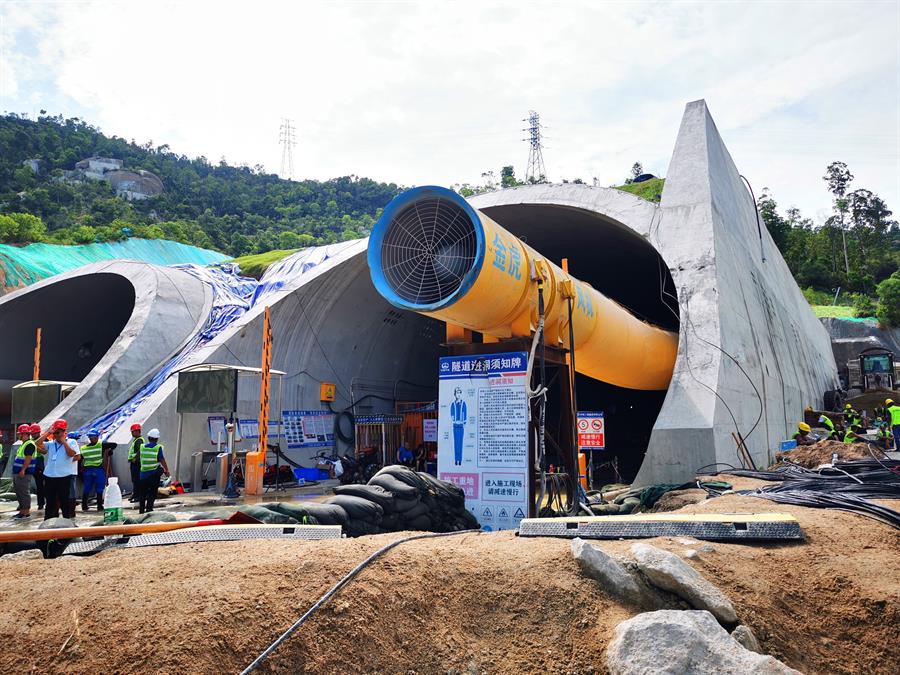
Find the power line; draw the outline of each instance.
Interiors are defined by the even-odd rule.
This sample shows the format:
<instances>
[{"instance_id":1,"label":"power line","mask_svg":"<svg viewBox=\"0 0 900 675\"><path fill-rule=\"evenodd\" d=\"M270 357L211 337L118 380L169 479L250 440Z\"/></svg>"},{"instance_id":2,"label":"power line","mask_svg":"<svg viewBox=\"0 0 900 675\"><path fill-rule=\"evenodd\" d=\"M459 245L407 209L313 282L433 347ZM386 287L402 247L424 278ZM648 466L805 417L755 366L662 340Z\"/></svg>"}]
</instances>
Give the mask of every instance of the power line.
<instances>
[{"instance_id":1,"label":"power line","mask_svg":"<svg viewBox=\"0 0 900 675\"><path fill-rule=\"evenodd\" d=\"M545 168L542 153L542 126L538 113L533 110L529 112L528 118L521 120L529 122L529 127L522 130L529 132L529 137L524 139L530 146L528 162L525 177L526 182L531 183L542 183L547 182Z\"/></svg>"},{"instance_id":2,"label":"power line","mask_svg":"<svg viewBox=\"0 0 900 675\"><path fill-rule=\"evenodd\" d=\"M282 155L280 177L292 180L294 171L293 162L293 148L296 144L292 119L284 118L280 127L279 139L279 143L282 147Z\"/></svg>"}]
</instances>

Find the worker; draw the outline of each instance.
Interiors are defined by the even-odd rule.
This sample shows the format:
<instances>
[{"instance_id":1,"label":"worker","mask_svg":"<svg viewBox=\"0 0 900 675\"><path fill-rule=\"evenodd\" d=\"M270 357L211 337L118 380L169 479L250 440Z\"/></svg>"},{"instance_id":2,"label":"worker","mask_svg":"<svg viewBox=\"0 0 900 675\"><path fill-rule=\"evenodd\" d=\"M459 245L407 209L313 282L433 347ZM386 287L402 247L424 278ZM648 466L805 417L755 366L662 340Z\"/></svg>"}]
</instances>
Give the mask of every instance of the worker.
<instances>
[{"instance_id":1,"label":"worker","mask_svg":"<svg viewBox=\"0 0 900 675\"><path fill-rule=\"evenodd\" d=\"M900 406L897 406L892 399L889 398L885 400L885 406L887 409L887 421L891 429L894 443L894 447L900 449Z\"/></svg>"},{"instance_id":2,"label":"worker","mask_svg":"<svg viewBox=\"0 0 900 675\"><path fill-rule=\"evenodd\" d=\"M148 433L147 442L141 445L139 456L140 473L139 507L140 513L152 512L159 487L161 474L168 476L169 470L164 454L164 446L158 442L160 434L158 429L151 429Z\"/></svg>"},{"instance_id":3,"label":"worker","mask_svg":"<svg viewBox=\"0 0 900 675\"><path fill-rule=\"evenodd\" d=\"M97 511L103 511L103 494L106 484L106 474L103 466L104 454L104 445L100 442L98 429L92 427L88 432L89 443L81 448L83 472L82 477L83 485L82 489L81 510L88 511L88 501L90 496L96 492L97 498Z\"/></svg>"},{"instance_id":4,"label":"worker","mask_svg":"<svg viewBox=\"0 0 900 675\"><path fill-rule=\"evenodd\" d=\"M41 428L39 424L34 423L29 426L30 437L35 443L37 451L35 458L34 480L35 484L35 491L37 499L37 510L43 510L45 506L45 480L44 476L45 460L45 452L37 447L37 441L41 434Z\"/></svg>"},{"instance_id":5,"label":"worker","mask_svg":"<svg viewBox=\"0 0 900 675\"><path fill-rule=\"evenodd\" d=\"M796 442L798 446L805 446L814 444L816 441L809 436L812 428L807 424L803 422L798 424L798 430L793 434L793 438Z\"/></svg>"},{"instance_id":6,"label":"worker","mask_svg":"<svg viewBox=\"0 0 900 675\"><path fill-rule=\"evenodd\" d=\"M72 498L74 477L77 473L77 463L80 458L78 442L67 437L68 424L66 420L58 419L39 438L36 443L39 451L43 450L46 456L44 473L46 496L45 520L58 517L61 510L64 518L74 518L74 502Z\"/></svg>"},{"instance_id":7,"label":"worker","mask_svg":"<svg viewBox=\"0 0 900 675\"><path fill-rule=\"evenodd\" d=\"M129 446L127 458L129 465L133 489L132 495L129 501L134 502L138 501L139 497L140 465L140 448L145 442L141 434L142 428L140 424L136 423L130 427L132 438L131 444Z\"/></svg>"},{"instance_id":8,"label":"worker","mask_svg":"<svg viewBox=\"0 0 900 675\"><path fill-rule=\"evenodd\" d=\"M865 438L861 438L866 432L860 425L852 425L847 431L844 436L843 441L845 444L849 444L859 442L865 442Z\"/></svg>"},{"instance_id":9,"label":"worker","mask_svg":"<svg viewBox=\"0 0 900 675\"><path fill-rule=\"evenodd\" d=\"M844 406L844 418L848 429L856 425L860 424L861 420L860 414L849 403Z\"/></svg>"},{"instance_id":10,"label":"worker","mask_svg":"<svg viewBox=\"0 0 900 675\"><path fill-rule=\"evenodd\" d=\"M396 453L396 463L405 466L410 467L414 460L413 452L402 442Z\"/></svg>"},{"instance_id":11,"label":"worker","mask_svg":"<svg viewBox=\"0 0 900 675\"><path fill-rule=\"evenodd\" d=\"M818 423L824 426L827 432L826 439L830 439L835 437L835 428L834 424L829 417L823 415L819 416Z\"/></svg>"},{"instance_id":12,"label":"worker","mask_svg":"<svg viewBox=\"0 0 900 675\"><path fill-rule=\"evenodd\" d=\"M877 417L875 425L877 429L877 434L880 446L886 450L891 450L892 433L889 427L882 417Z\"/></svg>"},{"instance_id":13,"label":"worker","mask_svg":"<svg viewBox=\"0 0 900 675\"><path fill-rule=\"evenodd\" d=\"M18 513L12 518L23 519L31 517L31 483L33 478L35 467L34 455L36 454L36 446L30 436L30 425L22 424L17 428L17 436L22 445L18 446L13 464L13 484L18 503Z\"/></svg>"}]
</instances>

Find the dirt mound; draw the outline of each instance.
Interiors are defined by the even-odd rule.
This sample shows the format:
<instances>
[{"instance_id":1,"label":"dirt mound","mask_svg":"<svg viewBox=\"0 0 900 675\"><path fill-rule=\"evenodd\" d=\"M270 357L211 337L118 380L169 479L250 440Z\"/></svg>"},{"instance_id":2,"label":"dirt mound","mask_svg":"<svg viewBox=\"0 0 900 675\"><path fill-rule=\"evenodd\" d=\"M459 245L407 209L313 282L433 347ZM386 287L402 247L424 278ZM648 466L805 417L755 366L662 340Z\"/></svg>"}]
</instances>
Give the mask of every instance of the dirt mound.
<instances>
[{"instance_id":1,"label":"dirt mound","mask_svg":"<svg viewBox=\"0 0 900 675\"><path fill-rule=\"evenodd\" d=\"M776 462L787 461L808 468L815 468L823 464L831 463L833 454L837 453L839 460L870 459L872 455L866 443L859 443L847 444L832 440L823 440L809 446L801 446L789 451L776 453Z\"/></svg>"},{"instance_id":2,"label":"dirt mound","mask_svg":"<svg viewBox=\"0 0 900 675\"><path fill-rule=\"evenodd\" d=\"M4 600L0 632L14 648L0 650L0 668L7 672L238 672L342 576L374 550L403 535L389 534L324 542L242 541L109 551L92 557L5 563L0 587ZM367 568L271 656L260 672L522 673L527 672L605 673L604 651L616 625L636 613L581 576L570 554L568 539L520 539L510 532L459 535L403 544ZM806 673L897 673L900 669L895 645L900 615L900 589L893 573L900 550L900 532L855 514L780 505L752 497L731 494L686 507L691 512L790 512L796 515L808 539L792 544L714 544L714 550L687 561L726 593L767 652ZM675 538L658 538L651 543L678 553L686 546ZM612 541L599 544L610 553L626 554L632 542ZM737 489L758 486L761 482L729 477Z\"/></svg>"}]
</instances>

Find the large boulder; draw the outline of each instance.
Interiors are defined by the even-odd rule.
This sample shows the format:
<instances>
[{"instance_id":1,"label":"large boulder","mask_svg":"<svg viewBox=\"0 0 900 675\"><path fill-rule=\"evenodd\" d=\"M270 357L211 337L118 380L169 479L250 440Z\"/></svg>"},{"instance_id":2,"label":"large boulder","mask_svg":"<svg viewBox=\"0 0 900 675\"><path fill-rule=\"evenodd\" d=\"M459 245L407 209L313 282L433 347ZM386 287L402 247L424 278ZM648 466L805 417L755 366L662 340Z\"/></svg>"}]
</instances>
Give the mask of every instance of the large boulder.
<instances>
[{"instance_id":1,"label":"large boulder","mask_svg":"<svg viewBox=\"0 0 900 675\"><path fill-rule=\"evenodd\" d=\"M746 649L728 634L709 612L700 610L659 610L640 614L618 625L606 653L608 669L612 675L720 675L724 673L755 675L802 675L773 657L762 655Z\"/></svg>"},{"instance_id":2,"label":"large boulder","mask_svg":"<svg viewBox=\"0 0 900 675\"><path fill-rule=\"evenodd\" d=\"M641 605L649 605L647 595L631 574L627 571L625 567L614 558L600 549L579 538L574 538L571 544L571 551L583 574L597 581L612 596L629 603Z\"/></svg>"},{"instance_id":3,"label":"large boulder","mask_svg":"<svg viewBox=\"0 0 900 675\"><path fill-rule=\"evenodd\" d=\"M709 611L723 624L733 624L737 622L737 614L730 600L717 588L676 555L648 544L635 544L630 548L639 569L651 583L658 588L673 593L687 602L696 609Z\"/></svg>"}]
</instances>

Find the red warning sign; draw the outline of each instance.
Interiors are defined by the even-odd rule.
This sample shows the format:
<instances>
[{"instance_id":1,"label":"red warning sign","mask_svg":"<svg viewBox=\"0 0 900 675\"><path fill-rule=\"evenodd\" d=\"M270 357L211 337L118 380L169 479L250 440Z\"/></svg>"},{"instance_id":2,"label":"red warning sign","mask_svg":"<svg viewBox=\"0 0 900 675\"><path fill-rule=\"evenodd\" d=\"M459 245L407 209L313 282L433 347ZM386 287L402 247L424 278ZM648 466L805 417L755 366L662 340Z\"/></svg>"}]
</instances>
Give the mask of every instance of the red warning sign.
<instances>
[{"instance_id":1,"label":"red warning sign","mask_svg":"<svg viewBox=\"0 0 900 675\"><path fill-rule=\"evenodd\" d=\"M604 412L599 412L579 411L577 414L577 423L578 447L579 451L586 451L601 450L605 449L605 427Z\"/></svg>"}]
</instances>

